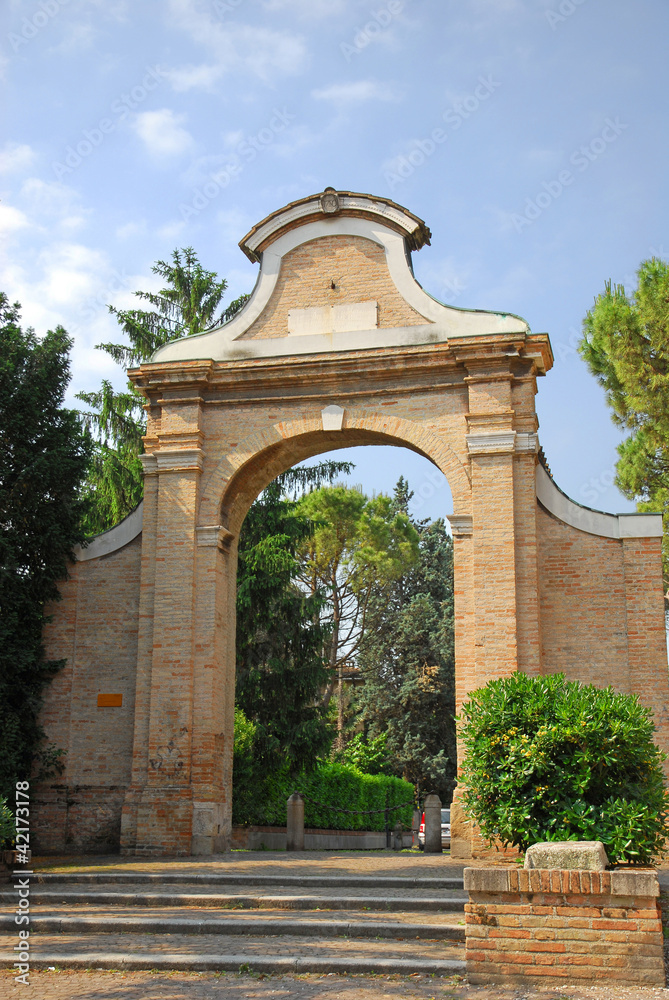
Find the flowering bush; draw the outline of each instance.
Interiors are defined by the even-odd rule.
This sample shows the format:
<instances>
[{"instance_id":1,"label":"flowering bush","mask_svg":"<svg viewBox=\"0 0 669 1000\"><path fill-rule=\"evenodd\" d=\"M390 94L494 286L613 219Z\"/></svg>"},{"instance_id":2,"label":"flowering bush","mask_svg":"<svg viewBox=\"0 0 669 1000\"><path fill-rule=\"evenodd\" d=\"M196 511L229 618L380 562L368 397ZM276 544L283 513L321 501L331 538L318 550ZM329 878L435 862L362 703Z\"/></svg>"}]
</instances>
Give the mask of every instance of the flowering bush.
<instances>
[{"instance_id":1,"label":"flowering bush","mask_svg":"<svg viewBox=\"0 0 669 1000\"><path fill-rule=\"evenodd\" d=\"M602 840L610 861L649 862L661 852L669 835L669 795L665 788L662 761L665 757L653 742L654 727L651 712L640 704L638 697L565 680L565 676L530 677L518 672L509 678L493 681L471 695L460 716L460 734L465 750L462 779L464 807L486 838L524 849L536 842L555 840Z\"/></svg>"}]
</instances>

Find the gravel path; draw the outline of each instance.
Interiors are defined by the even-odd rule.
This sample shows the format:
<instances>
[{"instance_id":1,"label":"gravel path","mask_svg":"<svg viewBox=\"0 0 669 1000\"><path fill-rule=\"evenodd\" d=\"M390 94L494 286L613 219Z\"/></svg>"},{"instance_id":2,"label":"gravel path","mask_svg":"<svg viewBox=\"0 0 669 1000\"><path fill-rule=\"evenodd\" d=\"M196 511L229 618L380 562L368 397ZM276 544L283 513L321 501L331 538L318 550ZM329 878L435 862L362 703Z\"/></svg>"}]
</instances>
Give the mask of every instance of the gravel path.
<instances>
[{"instance_id":1,"label":"gravel path","mask_svg":"<svg viewBox=\"0 0 669 1000\"><path fill-rule=\"evenodd\" d=\"M253 976L230 973L221 975L209 974L96 973L61 971L57 972L32 972L30 986L16 986L10 973L0 973L0 1000L22 997L38 1000L167 1000L667 1000L669 990L617 986L610 989L603 987L477 987L449 978L382 976L344 977L335 975Z\"/></svg>"}]
</instances>

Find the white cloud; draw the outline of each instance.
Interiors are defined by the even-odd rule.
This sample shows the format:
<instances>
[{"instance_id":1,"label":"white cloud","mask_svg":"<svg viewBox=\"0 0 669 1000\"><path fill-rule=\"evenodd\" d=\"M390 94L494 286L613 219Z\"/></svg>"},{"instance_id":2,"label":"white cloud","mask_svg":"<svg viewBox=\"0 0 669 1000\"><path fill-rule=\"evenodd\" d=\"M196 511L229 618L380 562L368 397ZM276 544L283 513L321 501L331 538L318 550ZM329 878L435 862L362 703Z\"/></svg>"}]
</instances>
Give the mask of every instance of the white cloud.
<instances>
[{"instance_id":1,"label":"white cloud","mask_svg":"<svg viewBox=\"0 0 669 1000\"><path fill-rule=\"evenodd\" d=\"M314 19L342 15L346 10L347 0L265 0L263 5L269 12L292 12L298 16Z\"/></svg>"},{"instance_id":2,"label":"white cloud","mask_svg":"<svg viewBox=\"0 0 669 1000\"><path fill-rule=\"evenodd\" d=\"M72 188L60 182L46 182L36 177L26 178L20 190L20 196L34 224L39 226L47 222L51 225L55 223L70 231L85 224L90 213L82 208L79 194Z\"/></svg>"},{"instance_id":3,"label":"white cloud","mask_svg":"<svg viewBox=\"0 0 669 1000\"><path fill-rule=\"evenodd\" d=\"M0 232L6 235L29 226L29 221L25 213L11 206L0 204Z\"/></svg>"},{"instance_id":4,"label":"white cloud","mask_svg":"<svg viewBox=\"0 0 669 1000\"><path fill-rule=\"evenodd\" d=\"M165 74L176 92L184 92L196 88L200 88L207 91L211 91L218 80L222 75L224 71L222 66L202 64L198 66L187 66L170 70Z\"/></svg>"},{"instance_id":5,"label":"white cloud","mask_svg":"<svg viewBox=\"0 0 669 1000\"><path fill-rule=\"evenodd\" d=\"M43 273L41 286L48 303L60 307L71 307L77 305L94 293L99 275L104 274L108 267L106 256L103 252L82 244L70 243L54 243L40 253L37 262Z\"/></svg>"},{"instance_id":6,"label":"white cloud","mask_svg":"<svg viewBox=\"0 0 669 1000\"><path fill-rule=\"evenodd\" d=\"M322 89L312 90L311 95L314 99L330 101L337 103L345 103L354 102L359 103L373 100L388 101L397 101L399 98L395 89L391 85L372 80L362 80L341 84L334 84Z\"/></svg>"},{"instance_id":7,"label":"white cloud","mask_svg":"<svg viewBox=\"0 0 669 1000\"><path fill-rule=\"evenodd\" d=\"M147 228L145 219L138 221L131 221L116 228L115 233L116 238L122 241L146 234Z\"/></svg>"},{"instance_id":8,"label":"white cloud","mask_svg":"<svg viewBox=\"0 0 669 1000\"><path fill-rule=\"evenodd\" d=\"M157 233L160 239L170 240L174 240L179 238L185 227L186 223L182 221L173 221L158 228Z\"/></svg>"},{"instance_id":9,"label":"white cloud","mask_svg":"<svg viewBox=\"0 0 669 1000\"><path fill-rule=\"evenodd\" d=\"M298 74L306 68L308 61L308 53L303 37L284 30L277 31L260 25L243 24L237 17L229 19L217 17L214 5L201 3L196 0L170 0L170 10L174 25L194 41L209 51L221 73L252 74L265 81L272 80L276 75L287 76ZM239 17L243 8L239 6Z\"/></svg>"},{"instance_id":10,"label":"white cloud","mask_svg":"<svg viewBox=\"0 0 669 1000\"><path fill-rule=\"evenodd\" d=\"M164 108L159 110L143 112L137 114L133 124L135 131L151 153L158 157L167 156L177 156L191 149L194 143L192 136L181 124L185 119L185 115L177 115L170 109Z\"/></svg>"},{"instance_id":11,"label":"white cloud","mask_svg":"<svg viewBox=\"0 0 669 1000\"><path fill-rule=\"evenodd\" d=\"M29 145L7 141L0 151L0 174L5 174L26 169L32 164L35 158L35 153Z\"/></svg>"},{"instance_id":12,"label":"white cloud","mask_svg":"<svg viewBox=\"0 0 669 1000\"><path fill-rule=\"evenodd\" d=\"M97 32L90 21L80 21L67 24L61 41L49 49L50 52L60 55L71 56L75 54L91 48L95 39Z\"/></svg>"}]
</instances>

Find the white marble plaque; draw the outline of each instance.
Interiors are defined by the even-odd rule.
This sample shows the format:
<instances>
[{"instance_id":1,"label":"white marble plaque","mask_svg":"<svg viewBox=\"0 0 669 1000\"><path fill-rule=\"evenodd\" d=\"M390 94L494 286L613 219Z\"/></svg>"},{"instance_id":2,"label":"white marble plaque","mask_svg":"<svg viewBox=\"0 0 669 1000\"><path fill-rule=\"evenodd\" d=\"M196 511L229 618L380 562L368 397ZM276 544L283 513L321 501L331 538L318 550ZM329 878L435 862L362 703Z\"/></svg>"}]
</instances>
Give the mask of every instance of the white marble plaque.
<instances>
[{"instance_id":1,"label":"white marble plaque","mask_svg":"<svg viewBox=\"0 0 669 1000\"><path fill-rule=\"evenodd\" d=\"M348 303L332 306L313 307L302 309L290 309L288 315L288 331L291 336L304 336L374 330L378 325L378 308L376 299L358 303Z\"/></svg>"}]
</instances>

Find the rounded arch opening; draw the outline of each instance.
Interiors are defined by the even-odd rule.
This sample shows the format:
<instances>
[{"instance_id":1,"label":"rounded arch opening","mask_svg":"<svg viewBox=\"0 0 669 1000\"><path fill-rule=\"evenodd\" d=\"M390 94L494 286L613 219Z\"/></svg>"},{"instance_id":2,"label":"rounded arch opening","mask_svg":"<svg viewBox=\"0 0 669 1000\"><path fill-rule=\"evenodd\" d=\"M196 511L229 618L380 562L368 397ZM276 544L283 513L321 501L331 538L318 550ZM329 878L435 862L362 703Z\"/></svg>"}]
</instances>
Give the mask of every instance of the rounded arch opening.
<instances>
[{"instance_id":1,"label":"rounded arch opening","mask_svg":"<svg viewBox=\"0 0 669 1000\"><path fill-rule=\"evenodd\" d=\"M332 452L360 446L387 446L408 449L425 459L445 476L452 496L454 513L469 513L471 487L468 472L452 448L441 439L409 421L399 421L392 431L363 426L348 426L339 431L325 431L320 427L309 428L274 425L271 433L253 436L236 448L234 453L224 457L206 485L200 508L199 523L203 525L218 522L236 537L252 503L267 485L283 472L309 459Z\"/></svg>"}]
</instances>

